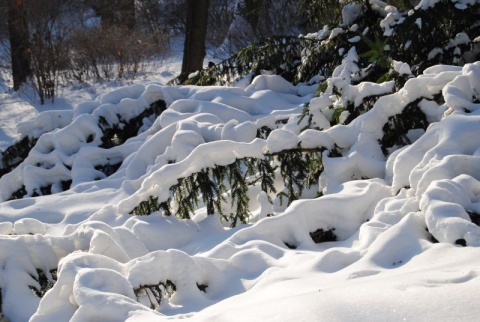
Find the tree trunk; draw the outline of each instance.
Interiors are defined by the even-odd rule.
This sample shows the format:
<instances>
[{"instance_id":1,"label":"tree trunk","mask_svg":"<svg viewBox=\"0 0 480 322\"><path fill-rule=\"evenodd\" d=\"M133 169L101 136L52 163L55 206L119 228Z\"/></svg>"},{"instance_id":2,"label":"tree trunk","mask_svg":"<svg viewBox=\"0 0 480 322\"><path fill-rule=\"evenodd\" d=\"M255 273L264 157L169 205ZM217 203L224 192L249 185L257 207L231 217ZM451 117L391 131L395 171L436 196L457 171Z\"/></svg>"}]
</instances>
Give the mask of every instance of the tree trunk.
<instances>
[{"instance_id":1,"label":"tree trunk","mask_svg":"<svg viewBox=\"0 0 480 322\"><path fill-rule=\"evenodd\" d=\"M135 0L101 0L98 4L94 5L93 8L96 14L101 17L101 25L103 30L107 30L113 27L124 27L130 30L134 29L136 25L136 13Z\"/></svg>"},{"instance_id":2,"label":"tree trunk","mask_svg":"<svg viewBox=\"0 0 480 322\"><path fill-rule=\"evenodd\" d=\"M13 87L15 91L19 89L22 84L26 81L28 77L32 75L32 72L30 64L30 54L31 52L29 40L28 22L23 0L8 0L8 16L9 34L12 70L12 74L14 85Z\"/></svg>"},{"instance_id":3,"label":"tree trunk","mask_svg":"<svg viewBox=\"0 0 480 322\"><path fill-rule=\"evenodd\" d=\"M205 46L207 27L209 0L188 0L187 7L186 32L185 35L184 51L181 74L182 78L186 79L190 73L194 72L203 68L203 61L206 55Z\"/></svg>"},{"instance_id":4,"label":"tree trunk","mask_svg":"<svg viewBox=\"0 0 480 322\"><path fill-rule=\"evenodd\" d=\"M114 26L115 18L115 2L111 0L101 0L97 11L99 14L101 18L101 26L104 31L109 29L113 27Z\"/></svg>"},{"instance_id":5,"label":"tree trunk","mask_svg":"<svg viewBox=\"0 0 480 322\"><path fill-rule=\"evenodd\" d=\"M123 25L130 30L134 29L136 25L135 6L135 0L120 0L119 6L119 10L121 17L121 21L122 25Z\"/></svg>"},{"instance_id":6,"label":"tree trunk","mask_svg":"<svg viewBox=\"0 0 480 322\"><path fill-rule=\"evenodd\" d=\"M245 17L247 21L252 27L256 31L257 27L259 20L261 10L266 6L263 0L245 0L244 2L245 6L244 11L245 9Z\"/></svg>"}]
</instances>

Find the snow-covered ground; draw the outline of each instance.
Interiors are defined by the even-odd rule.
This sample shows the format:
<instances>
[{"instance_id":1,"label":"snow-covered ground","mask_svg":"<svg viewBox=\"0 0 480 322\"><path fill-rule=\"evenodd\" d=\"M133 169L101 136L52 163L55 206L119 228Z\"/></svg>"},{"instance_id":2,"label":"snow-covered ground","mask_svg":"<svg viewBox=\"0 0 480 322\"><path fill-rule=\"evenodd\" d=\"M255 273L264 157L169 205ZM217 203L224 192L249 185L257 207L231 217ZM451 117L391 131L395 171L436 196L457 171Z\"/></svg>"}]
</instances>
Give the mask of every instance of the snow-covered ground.
<instances>
[{"instance_id":1,"label":"snow-covered ground","mask_svg":"<svg viewBox=\"0 0 480 322\"><path fill-rule=\"evenodd\" d=\"M166 320L223 321L476 321L480 312L480 229L466 213L480 214L480 106L475 100L480 94L480 62L458 67L437 65L410 79L400 91L390 94L394 83L350 85L345 79L351 76L356 54L352 49L329 82L345 89L341 98L327 91L316 98L315 86L293 85L275 75L261 75L244 87L170 87L163 84L178 72L179 59L168 60L158 72L132 84L111 83L64 87L53 105L37 106L26 92L0 95L1 148L24 135L40 136L28 157L16 169L0 178L0 281L2 313L11 321L162 321ZM231 228L218 215L209 216L202 205L189 220L154 212L147 216L133 216L129 212L152 195L166 202L170 187L183 178L204 169L227 165L244 158L259 158L299 146L306 149L324 148L323 169L317 189L325 195L294 201L289 207L269 200L257 185L250 190L251 223ZM392 150L386 158L379 145L385 122L418 99L431 124L427 130L409 133L412 144ZM136 117L160 99L169 107L158 117L145 117L139 133L120 145L102 149L102 124L112 126ZM362 98L382 94L372 109L346 125L330 126L331 112L328 107L337 100ZM315 244L310 234L318 230L334 229L337 240ZM23 187L28 197L48 185L54 194L8 201L12 194ZM304 130L300 115L307 104L317 129ZM121 163L120 168L108 178L95 166ZM257 138L257 130L266 126L274 129L267 139ZM71 180L71 189L61 192L62 182ZM432 98L440 92L445 102L438 105ZM329 156L327 151L336 148L342 156ZM399 64L398 71L409 73L409 66ZM284 189L283 183L276 180L277 191Z\"/></svg>"},{"instance_id":2,"label":"snow-covered ground","mask_svg":"<svg viewBox=\"0 0 480 322\"><path fill-rule=\"evenodd\" d=\"M314 88L303 86L295 87L275 76L258 76L248 88L225 88L167 87L159 85L135 85L100 96L95 102L76 105L72 122L48 136L43 136L19 170L0 179L1 191L5 195L22 177L27 186L54 181L58 164L68 164L74 188L54 195L3 202L0 206L2 239L2 290L3 312L13 321L50 321L161 320L168 317L208 321L277 320L289 321L404 320L474 321L478 313L479 261L480 228L470 222L464 209L478 211L480 188L478 127L480 116L476 110L467 114L454 106L465 92L477 91L480 86L480 64L459 68L435 67L420 78L412 79L399 93L385 96L370 111L347 126L332 127L318 134L308 131L300 133L290 121L268 140L253 139L258 126L298 113L313 96ZM325 165L325 187L332 192L320 198L295 202L276 216L230 230L223 228L218 217L199 214L191 220L181 220L156 213L149 216L130 216L131 207L150 194L162 195L175 179L205 167L230 162L232 158L261 156L266 150L273 152L300 141L310 147L335 143L350 151L341 158L330 159ZM112 110L127 113L131 107L140 109L158 99L163 99L171 106L141 134L109 152L125 160L116 174L99 181L90 181L93 164L107 152L86 143L83 137L94 131L92 117ZM431 91L443 88L448 105L435 107L434 115L453 107L452 112L433 125L415 143L392 154L384 161L372 142L383 126L379 120L407 102L429 94L417 89L428 79L437 85ZM145 294L137 299L134 289L168 280L176 285L176 291L153 311ZM58 267L58 280L40 302L28 286L38 287L36 268L47 273ZM315 244L308 233L320 227L335 227L339 241ZM377 179L346 181L344 173L377 172ZM264 205L260 200L251 211L259 216ZM33 165L49 159L52 167L41 168ZM432 243L427 227L442 243ZM469 247L454 245L458 239L464 239ZM460 84L455 92L446 90ZM290 249L285 243L293 244L297 249Z\"/></svg>"},{"instance_id":3,"label":"snow-covered ground","mask_svg":"<svg viewBox=\"0 0 480 322\"><path fill-rule=\"evenodd\" d=\"M94 100L99 96L108 92L129 84L145 82L156 82L164 84L178 75L181 65L181 56L175 55L153 63L135 78L130 80L94 81L87 81L83 83L60 85L53 103L50 99L47 99L45 104L41 105L38 95L31 86L23 86L19 92L11 93L12 81L8 69L4 68L0 68L0 150L4 150L21 136L17 129L17 124L23 122L30 121L36 117L40 112L51 110L73 110L77 104L87 101ZM178 49L176 43L174 49Z\"/></svg>"}]
</instances>

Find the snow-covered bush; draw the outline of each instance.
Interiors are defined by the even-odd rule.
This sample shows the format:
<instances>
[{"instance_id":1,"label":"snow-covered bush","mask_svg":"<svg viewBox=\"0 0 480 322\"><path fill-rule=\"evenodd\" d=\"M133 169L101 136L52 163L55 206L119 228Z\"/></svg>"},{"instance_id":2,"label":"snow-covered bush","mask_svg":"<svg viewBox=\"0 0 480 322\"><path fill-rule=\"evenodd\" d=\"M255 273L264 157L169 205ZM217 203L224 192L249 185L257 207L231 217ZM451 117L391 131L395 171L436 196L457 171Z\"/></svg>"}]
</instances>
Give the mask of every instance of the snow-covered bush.
<instances>
[{"instance_id":1,"label":"snow-covered bush","mask_svg":"<svg viewBox=\"0 0 480 322\"><path fill-rule=\"evenodd\" d=\"M4 172L10 171L0 179L4 186L0 195L3 200L42 195L64 191L84 180L98 180L106 177L115 172L133 147L120 149L115 147L122 145L129 139L136 136L146 128L166 107L160 93L153 90L155 84L148 87L140 84L126 89L117 90L100 97L98 101L81 103L73 113L44 112L31 122L21 125L20 129L29 134L2 154ZM119 92L129 94L128 99L123 99ZM44 134L45 128L51 129Z\"/></svg>"},{"instance_id":2,"label":"snow-covered bush","mask_svg":"<svg viewBox=\"0 0 480 322\"><path fill-rule=\"evenodd\" d=\"M361 7L351 4L345 7L343 13L343 24L331 31L326 27L317 33L298 38L290 37L271 38L261 43L255 43L240 51L230 59L194 75L185 83L198 85L231 84L242 84L242 76L248 80L266 71L279 75L294 83L319 82L318 96L306 104L302 114L290 117L285 127L297 134L309 129L326 130L335 125L348 124L378 105L382 105L381 97L393 93L411 92L412 87L406 83L432 65L432 51L439 46L447 51L455 52L458 59L445 55L437 58L434 63L465 64L463 57L471 57L476 54L476 43L469 41L479 32L477 24L470 24L476 16L477 3L465 14L463 5L442 1L434 5L422 2L414 10L402 12L379 1L373 1L363 8L363 14L358 13ZM336 142L332 145L305 149L300 140L294 139L295 143L292 147L284 141L282 153L276 155L264 153L260 160L270 165L270 173L264 173L261 180L271 182L281 178L285 191L263 189L270 201L287 197L287 204L302 197L303 188L318 185L318 176L324 171L323 159L345 158L348 153L348 145ZM167 215L172 213L168 205L172 203L172 198L182 202L176 213L186 219L197 207L207 205L208 215L217 212L224 217L222 202L232 187L238 184L224 186L226 174L232 170L214 162L214 167L199 169L172 187L170 197L159 200L156 196L141 202L132 212L136 214L147 214L162 208ZM375 134L374 138L378 141L376 151L383 151L383 157L379 155L379 162L396 150L415 141L439 116L432 117L424 107L431 104L441 105L445 103L441 86L433 86L434 91L416 91L408 100L398 101L399 106L380 121L382 134ZM379 171L353 169L342 176L342 180L371 178L378 175ZM256 159L249 158L229 164L244 163L242 175L246 183L249 177L255 178L255 171L249 173L247 169L256 169ZM328 191L328 175L321 174L320 194ZM413 43L407 39L414 37L420 28L424 36L416 37L414 46L422 46L417 50L408 50ZM277 123L274 127L262 127L269 132L277 133L283 126ZM248 218L249 210L235 212L243 222ZM206 189L193 183L204 181ZM191 182L189 186L182 187L184 180ZM244 186L242 191L246 197L248 189ZM399 59L406 59L413 67ZM273 136L268 136L267 140L274 141ZM433 20L430 12L436 13ZM287 136L278 136L287 141Z\"/></svg>"}]
</instances>

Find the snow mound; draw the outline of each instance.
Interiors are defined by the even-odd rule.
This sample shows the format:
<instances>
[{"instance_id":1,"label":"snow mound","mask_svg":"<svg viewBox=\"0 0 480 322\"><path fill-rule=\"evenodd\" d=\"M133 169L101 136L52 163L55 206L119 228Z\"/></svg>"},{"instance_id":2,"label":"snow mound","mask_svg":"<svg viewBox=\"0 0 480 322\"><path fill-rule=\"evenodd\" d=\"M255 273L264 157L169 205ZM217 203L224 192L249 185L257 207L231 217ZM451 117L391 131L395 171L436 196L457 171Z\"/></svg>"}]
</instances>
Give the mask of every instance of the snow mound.
<instances>
[{"instance_id":1,"label":"snow mound","mask_svg":"<svg viewBox=\"0 0 480 322\"><path fill-rule=\"evenodd\" d=\"M47 196L8 201L0 204L2 240L2 290L3 314L13 321L90 320L161 320L174 317L185 319L206 320L235 312L234 320L278 317L266 300L284 302L277 294L289 291L289 307L302 307L314 300L321 302L300 315L306 319L316 316L354 318L332 302L369 304L360 294L360 288L375 291L381 304L371 307L377 315L395 307L401 317L412 317L410 310L425 296L433 298L433 307L415 311L420 320L440 311L445 321L455 314L445 310L449 300L443 291L448 283L453 296L465 292L473 297L478 287L478 273L469 260L479 255L480 229L471 219L479 212L480 176L479 112L472 100L480 85L480 66L477 62L461 69L438 66L410 79L400 91L390 94L391 85L339 85L358 93L332 97L295 94L296 88L273 76L259 76L247 90L218 88L138 86L103 96L95 107L77 114L68 125L48 123L44 126L57 129L41 135L36 146L21 166L0 180L3 199L18 185L25 185L27 191L63 180L73 180L72 189ZM155 212L149 216L131 216L129 211L151 195L167 201L170 187L189 175L210 167L227 166L239 159L256 158L300 148L322 151L323 170L317 189L323 193L322 197L295 201L288 207L270 203L268 194L257 187L250 192L253 224L225 230L219 216L208 216L201 204L191 219L181 219ZM384 154L379 144L385 123L415 101L430 102L421 104L435 121L411 144ZM160 99L165 101L168 108L136 135L115 147L101 148L101 138L104 133L98 122L100 115L108 125L134 118ZM331 125L328 106L338 100L347 100L359 96L382 95L369 110L346 125ZM107 158L123 163L111 176L92 181L98 174L95 166ZM324 130L304 129L300 116L307 102ZM470 300L457 303L469 319L474 310ZM268 124L273 129L267 138L257 137L257 131ZM427 100L440 92L445 102L440 104ZM243 304L259 309L255 316L241 309ZM360 315L362 305L354 304L353 310ZM293 317L283 308L278 309L286 317ZM407 295L398 290L414 289ZM332 307L325 311L322 304Z\"/></svg>"}]
</instances>

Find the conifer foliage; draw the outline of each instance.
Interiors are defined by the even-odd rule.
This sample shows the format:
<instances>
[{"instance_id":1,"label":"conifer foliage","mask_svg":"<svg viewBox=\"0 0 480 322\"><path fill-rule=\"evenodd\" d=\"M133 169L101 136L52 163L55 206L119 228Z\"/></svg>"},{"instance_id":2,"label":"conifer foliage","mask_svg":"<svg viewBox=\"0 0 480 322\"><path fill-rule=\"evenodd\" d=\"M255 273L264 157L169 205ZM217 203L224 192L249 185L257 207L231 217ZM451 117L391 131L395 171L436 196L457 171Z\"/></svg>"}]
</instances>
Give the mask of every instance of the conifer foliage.
<instances>
[{"instance_id":1,"label":"conifer foliage","mask_svg":"<svg viewBox=\"0 0 480 322\"><path fill-rule=\"evenodd\" d=\"M363 9L363 15L357 17L354 24L345 20L348 10L344 12L344 23L331 30L326 27L315 34L297 37L273 37L250 45L223 62L194 74L184 84L205 85L233 85L244 77L253 77L267 71L275 73L296 84L318 82L318 97L313 99L295 119L300 131L312 130L321 131L336 125L346 125L370 110L381 97L401 90L409 79L414 78L430 66L441 63L459 65L476 59L478 44L471 40L480 34L478 19L473 9L465 16L461 6L445 0L435 4L423 0L414 10L402 12L379 1L371 1ZM341 158L347 150L337 146L305 149L300 141L296 147L273 153L266 153L262 159L238 159L232 164L205 169L182 179L170 189L170 199L166 200L151 197L132 210L133 215L146 215L163 208L165 215L174 214L181 218L190 218L195 211L205 206L209 215L216 213L232 226L249 221L248 203L253 187L258 186L268 195L268 200L273 204L289 204L313 187L321 189L316 196L322 195L322 184L318 182L324 170L322 158ZM430 123L421 105L426 100L440 105L444 103L442 94L430 97L421 97L401 107L398 113L386 119L383 128L384 135L378 139L378 146L386 157L395 150L413 142L412 132L425 131ZM259 136L267 139L273 128L259 128ZM362 85L374 88L375 95L362 95ZM368 179L369 175L355 173L349 179ZM231 199L231 214L225 212L225 203ZM277 191L274 182L279 180L283 188ZM429 10L424 10L432 6L434 14Z\"/></svg>"}]
</instances>

